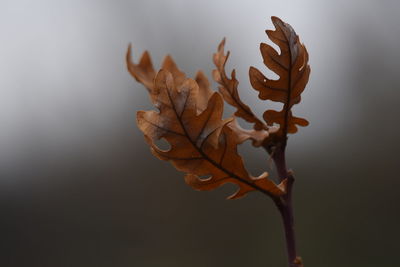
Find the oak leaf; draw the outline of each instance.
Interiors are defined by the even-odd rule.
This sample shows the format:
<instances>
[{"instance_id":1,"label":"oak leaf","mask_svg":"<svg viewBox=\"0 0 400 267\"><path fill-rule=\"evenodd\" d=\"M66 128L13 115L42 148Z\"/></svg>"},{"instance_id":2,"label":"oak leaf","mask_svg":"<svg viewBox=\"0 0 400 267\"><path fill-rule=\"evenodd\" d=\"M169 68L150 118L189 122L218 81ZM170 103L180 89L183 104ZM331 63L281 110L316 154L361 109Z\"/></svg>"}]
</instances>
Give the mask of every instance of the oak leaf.
<instances>
[{"instance_id":1,"label":"oak leaf","mask_svg":"<svg viewBox=\"0 0 400 267\"><path fill-rule=\"evenodd\" d=\"M279 80L273 80L266 77L256 68L250 67L249 71L250 81L253 88L259 92L259 98L263 100L269 100L283 103L282 111L268 110L264 112L263 117L269 126L276 124L280 125L279 130L274 135L281 139L285 139L287 134L297 132L297 125L302 126L306 126L309 124L307 120L293 116L291 109L294 105L299 103L301 99L301 95L308 81L310 73L310 67L308 64L308 54L306 48L299 40L298 36L290 25L276 17L272 17L272 21L275 27L275 31L267 30L266 32L268 36L280 49L280 54L270 45L263 43L260 44L260 49L265 65L279 76Z\"/></svg>"},{"instance_id":2,"label":"oak leaf","mask_svg":"<svg viewBox=\"0 0 400 267\"><path fill-rule=\"evenodd\" d=\"M216 68L213 72L213 76L215 81L220 84L219 90L222 95L227 103L233 106L237 109L234 115L242 118L248 122L256 124L253 126L257 130L267 129L264 123L253 113L249 106L243 103L239 96L238 90L238 86L239 82L236 78L236 73L234 68L231 73L231 78L227 77L225 70L225 66L231 52L224 53L225 40L224 38L220 44L219 44L217 53L213 54L213 60Z\"/></svg>"},{"instance_id":3,"label":"oak leaf","mask_svg":"<svg viewBox=\"0 0 400 267\"><path fill-rule=\"evenodd\" d=\"M171 73L165 70L160 70L156 76L152 90L154 104L160 111L139 111L137 115L137 122L140 129L145 135L146 140L149 144L154 155L163 160L169 161L179 170L187 173L185 179L188 184L199 190L210 190L229 182L238 185L240 189L228 198L234 199L244 196L247 192L258 190L272 196L279 196L284 194L284 183L277 185L267 177L267 172L257 177L252 177L245 169L242 158L237 154L238 137L232 129L226 125L233 119L222 120L223 106L223 100L219 93L213 93L205 109L199 112L198 106L199 85L195 80L186 79L179 83L175 82L174 77ZM168 150L162 150L154 143L161 138L165 139L172 147ZM199 178L207 175L209 178Z\"/></svg>"},{"instance_id":4,"label":"oak leaf","mask_svg":"<svg viewBox=\"0 0 400 267\"><path fill-rule=\"evenodd\" d=\"M251 138L253 145L257 147L262 145L263 141L269 136L270 131L274 132L275 129L271 129L254 114L250 107L243 103L239 96L238 87L239 82L236 78L236 73L234 69L232 70L230 79L226 74L225 67L230 54L229 50L225 55L224 49L225 45L225 37L219 45L217 53L214 53L213 60L216 67L212 72L214 80L219 84L218 88L223 97L226 102L236 108L234 115L243 119L250 123L254 123L254 130L243 129L238 123L236 119L229 125L236 133L240 135L242 142Z\"/></svg>"}]
</instances>

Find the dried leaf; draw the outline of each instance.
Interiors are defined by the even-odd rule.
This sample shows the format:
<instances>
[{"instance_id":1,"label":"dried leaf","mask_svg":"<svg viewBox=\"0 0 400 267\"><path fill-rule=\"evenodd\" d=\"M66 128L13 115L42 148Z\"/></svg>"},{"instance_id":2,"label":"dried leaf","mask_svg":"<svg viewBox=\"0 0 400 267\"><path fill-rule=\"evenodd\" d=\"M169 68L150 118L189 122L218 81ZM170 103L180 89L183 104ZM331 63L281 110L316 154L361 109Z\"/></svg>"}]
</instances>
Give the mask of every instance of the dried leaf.
<instances>
[{"instance_id":1,"label":"dried leaf","mask_svg":"<svg viewBox=\"0 0 400 267\"><path fill-rule=\"evenodd\" d=\"M152 92L155 105L160 111L139 111L137 115L137 122L151 148L154 155L163 160L169 161L179 170L187 173L185 181L197 190L210 190L229 182L239 186L239 190L229 198L240 198L250 191L258 190L274 197L284 194L284 184L277 185L267 178L267 172L257 177L252 177L245 168L242 159L237 152L237 146L240 140L234 131L226 125L233 119L222 120L223 106L222 97L217 93L212 94L205 109L199 113L198 107L199 85L195 80L187 79L178 84L170 72L162 70L156 76ZM161 138L165 139L171 146L170 150L165 151L156 146L155 141ZM207 175L209 178L199 178Z\"/></svg>"},{"instance_id":2,"label":"dried leaf","mask_svg":"<svg viewBox=\"0 0 400 267\"><path fill-rule=\"evenodd\" d=\"M279 79L275 80L268 79L257 69L253 67L249 68L250 81L253 88L259 92L259 98L263 100L269 100L284 103L283 107L281 111L267 110L263 116L268 125L279 124L280 127L276 134L280 138L286 138L287 133L293 133L297 132L297 125L304 126L308 126L308 121L302 118L294 117L291 111L292 106L300 102L302 93L308 81L310 72L310 67L308 64L308 54L304 45L300 43L298 36L290 25L276 17L272 17L272 21L275 27L275 31L267 30L266 32L268 36L280 49L280 55L274 48L267 44L263 43L260 44L260 49L266 66L280 76Z\"/></svg>"},{"instance_id":3,"label":"dried leaf","mask_svg":"<svg viewBox=\"0 0 400 267\"><path fill-rule=\"evenodd\" d=\"M249 106L243 103L239 96L238 91L238 86L239 82L236 78L235 70L232 70L231 79L228 78L225 71L225 66L230 54L229 50L225 55L224 50L225 40L224 38L220 44L219 44L217 53L214 54L213 59L216 68L213 73L214 80L220 84L219 90L223 96L224 100L229 104L235 107L237 110L234 115L242 118L248 122L256 124L253 126L257 130L269 129L252 111Z\"/></svg>"}]
</instances>

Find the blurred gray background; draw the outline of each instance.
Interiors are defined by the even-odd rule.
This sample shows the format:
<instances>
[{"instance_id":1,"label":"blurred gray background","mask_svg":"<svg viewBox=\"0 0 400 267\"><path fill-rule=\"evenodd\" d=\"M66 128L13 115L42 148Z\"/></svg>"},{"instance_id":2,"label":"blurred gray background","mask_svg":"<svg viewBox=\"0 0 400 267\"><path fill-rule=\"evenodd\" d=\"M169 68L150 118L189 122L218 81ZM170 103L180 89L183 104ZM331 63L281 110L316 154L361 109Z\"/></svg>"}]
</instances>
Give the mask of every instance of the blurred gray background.
<instances>
[{"instance_id":1,"label":"blurred gray background","mask_svg":"<svg viewBox=\"0 0 400 267\"><path fill-rule=\"evenodd\" d=\"M146 48L150 51L157 67L166 53L172 54L179 66L191 76L200 68L209 75L213 67L211 57L222 38L227 36L227 48L231 53L228 69L237 68L241 97L261 114L269 104L261 102L249 85L247 73L250 64L269 74L263 64L258 48L260 42L268 42L264 30L273 28L270 16L278 16L292 25L308 48L312 73L301 104L295 108L296 115L307 117L311 124L289 139L288 164L296 173L295 208L299 251L307 267L392 267L399 266L400 182L398 171L400 72L400 1L182 1L40 0L36 1L0 0L0 266L5 267L156 267L285 266L286 262L280 218L271 201L255 192L240 200L228 201L224 198L236 189L231 184L211 192L196 192L184 183L182 174L152 156L135 124L135 111L150 108L146 90L132 79L126 70L124 58L128 43L132 42L135 62ZM269 168L266 153L245 144L241 149L249 169L255 175Z\"/></svg>"}]
</instances>

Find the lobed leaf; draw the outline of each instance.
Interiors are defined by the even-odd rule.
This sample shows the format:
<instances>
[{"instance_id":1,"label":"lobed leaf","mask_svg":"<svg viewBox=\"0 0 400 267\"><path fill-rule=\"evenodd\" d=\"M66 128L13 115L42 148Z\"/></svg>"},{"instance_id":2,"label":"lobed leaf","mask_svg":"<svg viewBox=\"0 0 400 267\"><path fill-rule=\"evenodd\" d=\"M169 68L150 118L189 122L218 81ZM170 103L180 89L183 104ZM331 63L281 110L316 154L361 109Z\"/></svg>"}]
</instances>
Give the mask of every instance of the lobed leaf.
<instances>
[{"instance_id":1,"label":"lobed leaf","mask_svg":"<svg viewBox=\"0 0 400 267\"><path fill-rule=\"evenodd\" d=\"M213 76L215 81L220 84L219 90L223 97L226 102L231 105L237 109L234 115L242 118L248 122L253 123L256 130L267 130L268 128L252 111L249 106L243 103L239 96L238 90L238 86L239 82L236 78L236 74L234 68L231 74L231 78L228 78L225 71L225 66L231 52L224 53L225 39L223 39L218 47L218 51L213 56L213 60L216 68L213 72Z\"/></svg>"},{"instance_id":2,"label":"lobed leaf","mask_svg":"<svg viewBox=\"0 0 400 267\"><path fill-rule=\"evenodd\" d=\"M281 111L269 110L265 111L263 115L264 120L270 125L278 124L281 126L275 135L285 139L287 134L297 132L297 125L302 126L308 126L308 121L302 118L292 116L291 108L300 102L302 93L308 81L310 73L310 67L308 64L308 54L304 45L300 43L298 36L290 25L276 17L272 17L272 21L275 27L275 31L267 30L266 32L268 36L280 49L280 54L274 48L267 44L261 42L260 49L265 65L279 76L279 80L273 80L266 77L256 68L250 67L249 71L250 81L253 88L259 92L259 98L263 100L269 100L284 103L283 107Z\"/></svg>"},{"instance_id":3,"label":"lobed leaf","mask_svg":"<svg viewBox=\"0 0 400 267\"><path fill-rule=\"evenodd\" d=\"M153 154L160 159L169 161L179 170L187 173L185 181L194 188L200 190L210 190L229 182L238 185L239 189L230 198L239 198L251 191L258 190L272 196L279 196L284 194L284 182L279 186L267 178L268 174L264 173L258 177L252 177L245 168L242 159L237 152L237 146L240 140L235 132L227 126L232 119L222 120L223 106L223 100L219 93L213 93L204 110L200 111L198 105L200 88L197 82L191 79L186 79L179 83L175 82L174 77L171 73L162 69L156 76L152 92L155 105L159 111L139 111L137 115L137 122L140 129L144 134L147 141L151 147ZM156 146L155 141L161 138L165 139L171 146L170 150L162 150ZM209 176L205 179L201 177L204 176Z\"/></svg>"}]
</instances>

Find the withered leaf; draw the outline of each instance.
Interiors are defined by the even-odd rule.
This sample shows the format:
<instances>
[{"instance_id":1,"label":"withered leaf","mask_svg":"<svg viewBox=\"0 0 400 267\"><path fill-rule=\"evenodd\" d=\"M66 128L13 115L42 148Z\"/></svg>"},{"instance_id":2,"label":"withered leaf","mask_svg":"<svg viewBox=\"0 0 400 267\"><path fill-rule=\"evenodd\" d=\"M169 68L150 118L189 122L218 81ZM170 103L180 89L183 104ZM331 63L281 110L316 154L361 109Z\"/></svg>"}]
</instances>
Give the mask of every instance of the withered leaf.
<instances>
[{"instance_id":1,"label":"withered leaf","mask_svg":"<svg viewBox=\"0 0 400 267\"><path fill-rule=\"evenodd\" d=\"M154 155L163 160L169 161L179 170L187 173L185 179L188 184L199 190L210 190L229 182L238 185L240 189L229 198L236 198L244 196L247 192L257 190L272 196L279 196L284 194L284 183L277 185L267 178L267 172L257 177L252 177L245 168L242 159L237 152L237 145L240 140L233 130L226 125L233 119L222 120L223 106L223 100L219 93L213 93L205 109L201 111L198 107L199 85L195 80L186 79L179 83L175 82L173 76L169 71L161 70L156 76L151 94L155 105L160 111L139 111L137 115L137 122L151 148ZM168 150L162 150L154 143L161 138L165 139L172 147ZM209 178L199 178L206 176Z\"/></svg>"},{"instance_id":2,"label":"withered leaf","mask_svg":"<svg viewBox=\"0 0 400 267\"><path fill-rule=\"evenodd\" d=\"M237 109L234 115L242 118L248 122L254 123L254 129L259 130L268 129L264 123L253 113L249 106L243 103L239 96L238 90L238 86L239 82L236 78L236 74L234 68L231 74L231 78L229 79L225 71L225 66L230 54L229 50L225 55L224 48L225 44L225 40L224 38L220 44L219 44L217 53L213 54L213 60L216 68L213 72L213 76L215 81L220 84L219 90L223 96L224 100L229 104L233 106Z\"/></svg>"},{"instance_id":3,"label":"withered leaf","mask_svg":"<svg viewBox=\"0 0 400 267\"><path fill-rule=\"evenodd\" d=\"M226 63L230 54L229 50L225 55L224 48L225 44L225 40L224 38L220 44L219 44L217 53L213 54L213 60L216 67L213 71L214 80L219 84L219 91L227 103L233 106L237 109L233 116L241 117L248 122L254 123L254 130L248 130L241 128L236 119L228 125L240 136L240 140L243 142L248 139L252 140L252 144L257 147L261 146L263 142L269 135L271 129L254 114L250 108L250 107L243 103L239 96L238 87L239 82L236 78L235 70L232 71L230 80L227 76L225 70Z\"/></svg>"},{"instance_id":4,"label":"withered leaf","mask_svg":"<svg viewBox=\"0 0 400 267\"><path fill-rule=\"evenodd\" d=\"M302 118L294 117L291 110L292 106L299 103L301 99L301 95L308 81L310 73L310 67L308 64L308 54L304 45L300 43L298 36L290 25L276 17L272 17L272 21L275 27L275 31L267 30L266 32L268 36L280 49L280 55L274 48L267 44L261 42L260 48L265 65L279 76L279 80L273 80L266 77L257 69L253 67L249 68L250 81L253 88L259 92L259 98L263 100L269 100L284 103L282 111L268 110L264 112L263 116L268 125L279 124L280 128L276 134L280 137L285 138L288 133L293 133L297 132L297 125L302 126L308 126L308 121Z\"/></svg>"}]
</instances>

